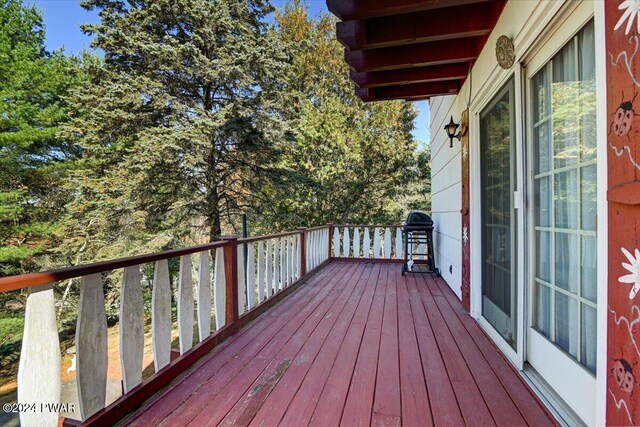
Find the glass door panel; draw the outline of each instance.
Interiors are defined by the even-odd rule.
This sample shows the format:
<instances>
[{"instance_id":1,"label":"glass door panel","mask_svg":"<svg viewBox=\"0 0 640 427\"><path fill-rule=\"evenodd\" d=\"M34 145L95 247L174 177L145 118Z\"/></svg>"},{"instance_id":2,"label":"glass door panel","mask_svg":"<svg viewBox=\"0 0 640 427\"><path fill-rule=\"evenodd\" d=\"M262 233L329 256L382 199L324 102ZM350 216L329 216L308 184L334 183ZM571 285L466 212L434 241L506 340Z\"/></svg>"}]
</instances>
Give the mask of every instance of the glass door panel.
<instances>
[{"instance_id":1,"label":"glass door panel","mask_svg":"<svg viewBox=\"0 0 640 427\"><path fill-rule=\"evenodd\" d=\"M535 255L533 297L533 326L541 334L591 372L595 372L595 313L597 305L596 294L596 201L595 64L593 46L593 24L589 24L566 45L531 79L533 155L534 247Z\"/></svg>"},{"instance_id":2,"label":"glass door panel","mask_svg":"<svg viewBox=\"0 0 640 427\"><path fill-rule=\"evenodd\" d=\"M514 83L512 79L495 97L480 115L481 176L482 238L482 315L515 350L517 342L516 329L515 251L515 215L513 215L513 193L515 189L514 120Z\"/></svg>"}]
</instances>

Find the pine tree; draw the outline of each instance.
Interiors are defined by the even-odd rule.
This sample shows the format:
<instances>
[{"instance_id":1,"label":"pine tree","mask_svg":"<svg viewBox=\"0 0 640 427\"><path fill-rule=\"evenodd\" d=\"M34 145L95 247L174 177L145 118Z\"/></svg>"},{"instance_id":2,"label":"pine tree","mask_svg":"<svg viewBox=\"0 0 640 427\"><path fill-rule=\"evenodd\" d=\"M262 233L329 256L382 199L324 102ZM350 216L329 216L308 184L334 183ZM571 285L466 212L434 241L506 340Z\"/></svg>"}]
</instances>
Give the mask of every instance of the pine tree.
<instances>
[{"instance_id":1,"label":"pine tree","mask_svg":"<svg viewBox=\"0 0 640 427\"><path fill-rule=\"evenodd\" d=\"M283 81L283 114L289 121L293 137L281 162L302 177L281 193L276 187L269 204L264 206L261 226L266 228L275 223L278 228L290 228L300 224L315 225L330 222L372 223L402 220L411 198L405 194L409 189L418 190L415 181L419 179L415 140L411 134L416 111L411 103L396 101L364 103L355 96L354 85L349 77L349 68L343 58L343 48L335 36L335 20L327 13L315 19L308 16L307 7L299 1L291 1L277 17L277 33L289 56L287 71L281 77ZM426 194L417 196L426 200Z\"/></svg>"},{"instance_id":2,"label":"pine tree","mask_svg":"<svg viewBox=\"0 0 640 427\"><path fill-rule=\"evenodd\" d=\"M84 155L80 169L70 184L76 195L69 208L64 230L66 240L63 250L68 254L81 254L78 260L93 260L178 246L195 241L217 239L234 221L238 214L253 205L256 195L266 182L275 182L283 175L276 166L285 127L277 111L278 78L284 57L274 33L268 29L264 18L273 9L263 0L163 0L149 1L89 0L82 3L85 8L100 10L100 23L82 28L94 38L93 47L104 51L104 60L88 67L90 82L75 93L73 99L74 116L66 130L78 140Z\"/></svg>"},{"instance_id":3,"label":"pine tree","mask_svg":"<svg viewBox=\"0 0 640 427\"><path fill-rule=\"evenodd\" d=\"M53 235L69 194L63 190L61 184L78 153L77 148L67 139L59 137L59 129L67 115L67 106L65 98L71 88L79 84L82 77L78 70L79 62L76 58L66 58L62 51L51 53L47 52L44 45L45 31L41 15L35 7L23 5L20 0L0 0L0 276L24 273L38 269L42 264L42 257L54 244Z\"/></svg>"}]
</instances>

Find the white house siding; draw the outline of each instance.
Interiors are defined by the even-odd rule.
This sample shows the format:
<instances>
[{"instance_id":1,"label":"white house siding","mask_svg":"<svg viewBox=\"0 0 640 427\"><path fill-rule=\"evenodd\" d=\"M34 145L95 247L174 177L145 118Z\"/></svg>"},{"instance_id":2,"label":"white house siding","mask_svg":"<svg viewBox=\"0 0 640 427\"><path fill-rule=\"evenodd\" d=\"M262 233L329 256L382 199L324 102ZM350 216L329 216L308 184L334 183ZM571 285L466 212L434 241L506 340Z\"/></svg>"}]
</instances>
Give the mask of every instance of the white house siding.
<instances>
[{"instance_id":1,"label":"white house siding","mask_svg":"<svg viewBox=\"0 0 640 427\"><path fill-rule=\"evenodd\" d=\"M495 47L497 38L501 35L506 35L513 40L517 59L538 36L545 25L562 5L563 1L513 0L508 2L485 46L458 95L434 97L430 99L431 160L432 212L435 224L434 241L437 267L441 270L442 276L460 299L461 295L461 264L462 260L461 237L461 161L460 142L455 139L453 148L449 148L449 141L443 128L453 115L454 121L459 122L462 113L470 102L470 155L471 219L472 227L470 231L471 239L478 235L473 228L473 216L480 214L476 206L474 210L474 161L473 155L479 152L478 130L473 128L476 117L471 116L481 110L506 80L505 78L514 74L517 63L509 70L505 71L500 69L495 58ZM474 254L472 245L471 261L480 254ZM472 287L480 285L474 282L472 271ZM471 96L469 94L471 80Z\"/></svg>"},{"instance_id":2,"label":"white house siding","mask_svg":"<svg viewBox=\"0 0 640 427\"><path fill-rule=\"evenodd\" d=\"M454 144L453 148L449 148L449 141L443 128L450 118L451 114L458 117L452 110L456 97L452 96L432 98L430 102L431 151L432 215L434 222L434 248L436 255L436 266L440 269L442 276L460 299L461 271L461 171L460 144Z\"/></svg>"}]
</instances>

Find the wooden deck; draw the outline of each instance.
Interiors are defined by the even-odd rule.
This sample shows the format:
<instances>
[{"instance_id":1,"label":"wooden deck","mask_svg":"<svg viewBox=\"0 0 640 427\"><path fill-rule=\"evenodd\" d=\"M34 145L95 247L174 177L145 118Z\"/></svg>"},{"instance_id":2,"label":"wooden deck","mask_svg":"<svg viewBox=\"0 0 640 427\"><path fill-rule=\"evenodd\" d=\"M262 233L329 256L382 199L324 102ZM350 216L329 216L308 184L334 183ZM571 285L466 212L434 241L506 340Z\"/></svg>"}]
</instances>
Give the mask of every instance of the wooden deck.
<instances>
[{"instance_id":1,"label":"wooden deck","mask_svg":"<svg viewBox=\"0 0 640 427\"><path fill-rule=\"evenodd\" d=\"M463 311L460 303L444 282L429 275L415 274L401 276L399 263L331 262L295 292L206 357L126 420L125 425L204 426L225 425L298 426L307 425L330 426L388 425L423 426L433 425L516 426L539 426L556 424L553 419L474 321Z\"/></svg>"}]
</instances>

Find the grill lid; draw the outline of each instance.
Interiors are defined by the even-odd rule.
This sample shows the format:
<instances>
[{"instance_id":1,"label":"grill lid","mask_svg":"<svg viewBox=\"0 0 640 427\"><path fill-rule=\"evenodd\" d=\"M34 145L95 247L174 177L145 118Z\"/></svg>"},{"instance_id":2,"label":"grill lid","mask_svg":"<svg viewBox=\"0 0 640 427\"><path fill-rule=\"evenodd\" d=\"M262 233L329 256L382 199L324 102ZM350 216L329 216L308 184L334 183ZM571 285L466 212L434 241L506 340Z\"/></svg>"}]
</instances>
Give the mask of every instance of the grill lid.
<instances>
[{"instance_id":1,"label":"grill lid","mask_svg":"<svg viewBox=\"0 0 640 427\"><path fill-rule=\"evenodd\" d=\"M433 227L433 222L430 216L424 211L415 210L410 212L407 218L405 225L412 227Z\"/></svg>"}]
</instances>

